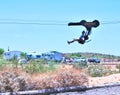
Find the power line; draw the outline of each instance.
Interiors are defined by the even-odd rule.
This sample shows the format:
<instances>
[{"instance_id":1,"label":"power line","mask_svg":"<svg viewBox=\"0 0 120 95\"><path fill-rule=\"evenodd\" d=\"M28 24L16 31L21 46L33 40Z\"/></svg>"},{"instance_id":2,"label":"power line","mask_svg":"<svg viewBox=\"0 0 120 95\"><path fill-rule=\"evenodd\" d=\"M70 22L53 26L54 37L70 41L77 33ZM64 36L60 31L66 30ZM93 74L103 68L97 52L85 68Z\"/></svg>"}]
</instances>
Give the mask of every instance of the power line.
<instances>
[{"instance_id":1,"label":"power line","mask_svg":"<svg viewBox=\"0 0 120 95\"><path fill-rule=\"evenodd\" d=\"M120 21L108 21L106 22L101 22L101 24L120 24Z\"/></svg>"},{"instance_id":2,"label":"power line","mask_svg":"<svg viewBox=\"0 0 120 95\"><path fill-rule=\"evenodd\" d=\"M15 24L28 25L54 25L61 26L66 25L71 21L67 21L53 20L37 20L23 19L0 19L0 24ZM101 21L100 24L120 24L120 21Z\"/></svg>"},{"instance_id":3,"label":"power line","mask_svg":"<svg viewBox=\"0 0 120 95\"><path fill-rule=\"evenodd\" d=\"M46 20L34 19L0 19L0 21L26 21L30 22L28 21L39 22L67 22L69 21L56 20Z\"/></svg>"},{"instance_id":4,"label":"power line","mask_svg":"<svg viewBox=\"0 0 120 95\"><path fill-rule=\"evenodd\" d=\"M31 25L66 25L68 24L62 23L48 23L36 22L0 22L0 24L18 24Z\"/></svg>"},{"instance_id":5,"label":"power line","mask_svg":"<svg viewBox=\"0 0 120 95\"><path fill-rule=\"evenodd\" d=\"M37 20L23 19L0 19L0 24L18 24L31 25L67 25L67 23L68 21L52 20Z\"/></svg>"},{"instance_id":6,"label":"power line","mask_svg":"<svg viewBox=\"0 0 120 95\"><path fill-rule=\"evenodd\" d=\"M35 19L37 20L31 19L0 19L0 24L18 24L31 25L67 25L67 23L68 21L54 20L43 20Z\"/></svg>"}]
</instances>

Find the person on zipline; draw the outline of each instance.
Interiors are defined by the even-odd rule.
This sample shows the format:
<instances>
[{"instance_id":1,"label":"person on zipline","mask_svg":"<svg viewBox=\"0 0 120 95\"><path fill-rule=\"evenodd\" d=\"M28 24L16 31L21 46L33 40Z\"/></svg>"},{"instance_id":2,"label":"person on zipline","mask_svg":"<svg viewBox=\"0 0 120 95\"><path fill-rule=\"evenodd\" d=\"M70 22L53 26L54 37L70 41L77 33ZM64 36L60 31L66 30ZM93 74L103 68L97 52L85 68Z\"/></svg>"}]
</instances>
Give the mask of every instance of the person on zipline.
<instances>
[{"instance_id":1,"label":"person on zipline","mask_svg":"<svg viewBox=\"0 0 120 95\"><path fill-rule=\"evenodd\" d=\"M88 33L87 33L84 31L82 31L82 36L81 34L80 38L76 39L74 39L71 41L67 41L68 44L70 44L77 41L78 43L83 44L87 41L85 40L88 40Z\"/></svg>"},{"instance_id":2,"label":"person on zipline","mask_svg":"<svg viewBox=\"0 0 120 95\"><path fill-rule=\"evenodd\" d=\"M81 34L80 38L76 39L74 39L71 41L67 41L68 44L70 44L76 41L81 44L83 44L92 40L87 40L90 38L88 37L91 33L91 31L93 27L95 28L99 26L100 24L98 20L95 20L91 22L88 22L84 20L79 21L81 22L72 22L68 23L68 26L76 26L81 25L85 27L87 31L88 32L82 31L82 36Z\"/></svg>"}]
</instances>

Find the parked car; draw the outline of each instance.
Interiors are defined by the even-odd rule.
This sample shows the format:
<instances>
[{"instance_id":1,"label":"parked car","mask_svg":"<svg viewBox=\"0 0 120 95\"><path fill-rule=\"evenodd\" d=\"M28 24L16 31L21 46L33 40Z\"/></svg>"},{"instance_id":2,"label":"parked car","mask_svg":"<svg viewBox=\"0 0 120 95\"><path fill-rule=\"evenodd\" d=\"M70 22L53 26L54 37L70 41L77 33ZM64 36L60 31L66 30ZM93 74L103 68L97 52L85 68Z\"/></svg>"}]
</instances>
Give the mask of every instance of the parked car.
<instances>
[{"instance_id":1,"label":"parked car","mask_svg":"<svg viewBox=\"0 0 120 95\"><path fill-rule=\"evenodd\" d=\"M84 58L74 58L74 62L86 62L86 59Z\"/></svg>"},{"instance_id":2,"label":"parked car","mask_svg":"<svg viewBox=\"0 0 120 95\"><path fill-rule=\"evenodd\" d=\"M20 59L19 58L18 63L23 64L27 63L27 60L25 59Z\"/></svg>"},{"instance_id":3,"label":"parked car","mask_svg":"<svg viewBox=\"0 0 120 95\"><path fill-rule=\"evenodd\" d=\"M100 60L96 58L91 58L87 60L89 61L87 62L93 63L91 62L96 63L100 63Z\"/></svg>"}]
</instances>

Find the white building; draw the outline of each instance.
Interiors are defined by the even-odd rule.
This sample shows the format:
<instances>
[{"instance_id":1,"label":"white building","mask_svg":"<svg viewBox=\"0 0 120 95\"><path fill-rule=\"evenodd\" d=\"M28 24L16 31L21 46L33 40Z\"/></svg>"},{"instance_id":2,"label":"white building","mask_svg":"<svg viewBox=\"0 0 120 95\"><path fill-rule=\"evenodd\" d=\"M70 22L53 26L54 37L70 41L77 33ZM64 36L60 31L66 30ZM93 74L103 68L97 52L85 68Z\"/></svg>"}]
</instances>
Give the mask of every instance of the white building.
<instances>
[{"instance_id":1,"label":"white building","mask_svg":"<svg viewBox=\"0 0 120 95\"><path fill-rule=\"evenodd\" d=\"M4 52L4 59L9 60L14 58L15 56L17 59L21 58L21 51L6 51L8 52Z\"/></svg>"}]
</instances>

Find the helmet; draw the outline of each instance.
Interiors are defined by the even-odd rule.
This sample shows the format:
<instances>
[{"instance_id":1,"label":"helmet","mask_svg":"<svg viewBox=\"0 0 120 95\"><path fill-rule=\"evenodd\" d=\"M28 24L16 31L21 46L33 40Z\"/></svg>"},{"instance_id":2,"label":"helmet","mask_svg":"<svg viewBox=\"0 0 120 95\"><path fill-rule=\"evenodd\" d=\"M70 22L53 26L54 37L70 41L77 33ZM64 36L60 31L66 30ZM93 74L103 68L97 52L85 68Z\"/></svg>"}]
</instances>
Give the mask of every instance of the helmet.
<instances>
[{"instance_id":1,"label":"helmet","mask_svg":"<svg viewBox=\"0 0 120 95\"><path fill-rule=\"evenodd\" d=\"M82 34L86 33L84 32L86 31L82 31Z\"/></svg>"}]
</instances>

